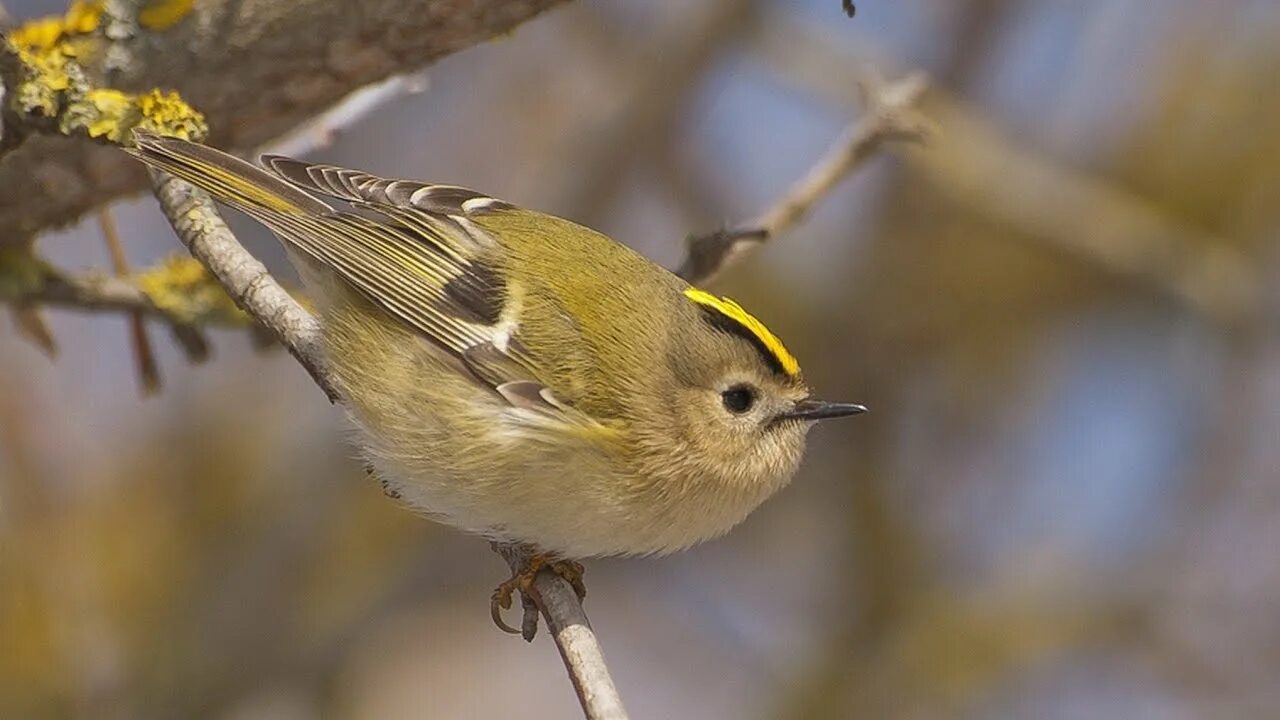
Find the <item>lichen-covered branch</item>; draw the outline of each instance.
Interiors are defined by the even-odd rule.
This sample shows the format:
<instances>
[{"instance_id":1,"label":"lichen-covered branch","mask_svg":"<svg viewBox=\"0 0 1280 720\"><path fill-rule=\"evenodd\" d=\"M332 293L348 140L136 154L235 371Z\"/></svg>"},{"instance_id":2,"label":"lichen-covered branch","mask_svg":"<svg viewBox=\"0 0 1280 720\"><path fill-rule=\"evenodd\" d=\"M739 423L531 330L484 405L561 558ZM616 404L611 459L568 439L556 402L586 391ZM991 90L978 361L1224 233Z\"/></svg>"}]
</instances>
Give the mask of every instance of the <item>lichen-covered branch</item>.
<instances>
[{"instance_id":1,"label":"lichen-covered branch","mask_svg":"<svg viewBox=\"0 0 1280 720\"><path fill-rule=\"evenodd\" d=\"M0 78L5 86L3 151L8 150L0 167L0 245L23 242L42 229L69 224L106 201L146 187L146 178L138 164L110 148L83 139L96 132L105 135L130 123L113 121L145 110L130 98L166 99L172 89L205 115L211 144L228 149L254 148L294 128L363 86L421 67L442 56L504 34L561 0L321 0L306 3L287 0L128 3L78 0L65 16L30 22L5 35L11 49L0 63ZM42 114L16 110L61 104L62 92L99 88L78 103L101 122L55 112L57 123L46 117L38 135L29 130ZM43 50L24 60L13 48L15 44ZM69 65L62 50L71 50L75 61ZM67 122L75 138L60 131Z\"/></svg>"},{"instance_id":2,"label":"lichen-covered branch","mask_svg":"<svg viewBox=\"0 0 1280 720\"><path fill-rule=\"evenodd\" d=\"M249 326L251 320L231 303L221 288L198 263L190 258L170 257L154 267L124 276L114 276L101 272L73 274L58 270L24 250L7 248L0 251L0 302L16 305L43 305L90 312L134 313L175 324L187 325L241 327Z\"/></svg>"},{"instance_id":3,"label":"lichen-covered branch","mask_svg":"<svg viewBox=\"0 0 1280 720\"><path fill-rule=\"evenodd\" d=\"M222 289L199 263L188 257L170 257L154 267L124 276L112 276L98 271L76 274L59 271L30 253L28 248L0 247L0 302L10 305L25 334L47 352L54 352L54 339L38 311L45 306L85 312L123 313L140 318L151 318L167 324L179 346L191 362L202 362L210 355L210 347L201 329L216 326L249 328L255 340L264 340L251 318L237 309Z\"/></svg>"},{"instance_id":4,"label":"lichen-covered branch","mask_svg":"<svg viewBox=\"0 0 1280 720\"><path fill-rule=\"evenodd\" d=\"M915 74L883 87L874 81L863 84L865 117L850 125L842 136L820 160L767 210L754 220L742 226L689 238L686 256L676 272L691 283L706 283L743 254L798 225L822 199L854 171L875 155L886 143L897 141L918 141L926 135L927 125L913 109L926 88L924 75Z\"/></svg>"}]
</instances>

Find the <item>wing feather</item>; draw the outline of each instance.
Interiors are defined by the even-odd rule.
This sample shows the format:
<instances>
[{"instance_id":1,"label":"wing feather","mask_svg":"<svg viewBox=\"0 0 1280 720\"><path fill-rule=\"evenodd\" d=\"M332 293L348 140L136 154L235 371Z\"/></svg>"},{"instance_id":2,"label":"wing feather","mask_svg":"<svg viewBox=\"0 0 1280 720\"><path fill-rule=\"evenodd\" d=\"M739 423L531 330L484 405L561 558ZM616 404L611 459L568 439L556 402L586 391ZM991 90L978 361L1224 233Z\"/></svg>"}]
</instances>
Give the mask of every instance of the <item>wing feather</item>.
<instances>
[{"instance_id":1,"label":"wing feather","mask_svg":"<svg viewBox=\"0 0 1280 720\"><path fill-rule=\"evenodd\" d=\"M367 173L329 165L311 164L278 156L263 156L265 170L206 146L139 132L134 156L203 188L219 199L267 225L287 244L303 256L331 270L386 313L458 359L460 371L510 405L513 418L536 435L566 433L592 438L611 437L612 430L577 409L553 389L543 366L519 340L519 289L503 271L503 247L471 218L515 208L508 203L462 187L382 178ZM314 196L327 196L351 205L351 211L339 210Z\"/></svg>"}]
</instances>

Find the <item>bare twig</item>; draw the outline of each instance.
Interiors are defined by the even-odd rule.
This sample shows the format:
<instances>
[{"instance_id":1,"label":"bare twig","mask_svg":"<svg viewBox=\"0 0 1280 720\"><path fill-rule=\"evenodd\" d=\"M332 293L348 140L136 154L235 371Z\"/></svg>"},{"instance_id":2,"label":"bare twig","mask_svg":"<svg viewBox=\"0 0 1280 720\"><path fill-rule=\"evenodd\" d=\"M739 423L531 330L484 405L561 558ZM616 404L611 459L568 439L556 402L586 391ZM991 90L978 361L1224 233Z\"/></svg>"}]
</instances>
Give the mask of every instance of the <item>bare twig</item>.
<instances>
[{"instance_id":1,"label":"bare twig","mask_svg":"<svg viewBox=\"0 0 1280 720\"><path fill-rule=\"evenodd\" d=\"M185 246L213 274L240 308L271 330L333 402L341 402L334 379L330 377L321 350L321 333L318 321L271 278L265 267L241 245L222 220L208 194L177 178L153 170L152 183L164 213ZM534 585L540 605L587 717L591 720L626 718L597 639L569 582L549 572L539 573ZM519 562L519 557L503 554L505 560Z\"/></svg>"},{"instance_id":2,"label":"bare twig","mask_svg":"<svg viewBox=\"0 0 1280 720\"><path fill-rule=\"evenodd\" d=\"M138 371L139 380L143 395L150 395L159 391L161 382L158 366L146 328L143 312L138 308L128 313L131 345ZM109 207L103 207L98 214L100 228L111 259L113 270L118 277L128 276L131 271L127 258Z\"/></svg>"},{"instance_id":3,"label":"bare twig","mask_svg":"<svg viewBox=\"0 0 1280 720\"><path fill-rule=\"evenodd\" d=\"M870 81L862 85L866 116L848 127L844 134L814 166L763 214L744 226L690 238L686 256L676 272L691 283L707 282L744 253L795 227L843 180L872 157L888 142L903 140L917 141L926 137L927 125L913 110L927 86L924 75L916 73L882 88L878 82Z\"/></svg>"},{"instance_id":4,"label":"bare twig","mask_svg":"<svg viewBox=\"0 0 1280 720\"><path fill-rule=\"evenodd\" d=\"M927 153L904 153L907 166L965 207L974 209L1019 230L1025 239L1056 249L1105 272L1137 282L1219 323L1233 324L1249 320L1261 307L1262 284L1247 258L1221 238L1201 228L1193 228L1146 199L1097 174L1061 166L1016 145L958 99L940 90L929 93L927 111L931 120L946 130ZM770 32L759 36L757 49L782 79L844 105L857 102L847 85L832 80L827 68L862 61L822 31L778 15L769 17Z\"/></svg>"},{"instance_id":5,"label":"bare twig","mask_svg":"<svg viewBox=\"0 0 1280 720\"><path fill-rule=\"evenodd\" d=\"M423 71L393 76L387 79L356 90L342 100L338 104L292 131L283 138L270 144L270 153L296 157L300 157L331 145L342 131L394 100L422 92L426 84L426 76Z\"/></svg>"},{"instance_id":6,"label":"bare twig","mask_svg":"<svg viewBox=\"0 0 1280 720\"><path fill-rule=\"evenodd\" d=\"M47 356L51 358L56 357L58 350L57 344L39 308L29 305L20 304L11 306L11 315L16 329L20 335L31 342Z\"/></svg>"}]
</instances>

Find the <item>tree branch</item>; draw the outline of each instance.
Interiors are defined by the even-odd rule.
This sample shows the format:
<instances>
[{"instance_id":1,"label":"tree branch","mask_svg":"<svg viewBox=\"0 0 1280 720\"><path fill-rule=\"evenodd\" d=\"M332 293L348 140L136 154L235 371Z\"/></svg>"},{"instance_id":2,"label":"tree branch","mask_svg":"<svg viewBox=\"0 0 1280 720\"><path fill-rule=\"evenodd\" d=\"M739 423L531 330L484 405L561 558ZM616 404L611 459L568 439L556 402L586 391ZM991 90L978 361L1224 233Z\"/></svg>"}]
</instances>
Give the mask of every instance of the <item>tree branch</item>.
<instances>
[{"instance_id":1,"label":"tree branch","mask_svg":"<svg viewBox=\"0 0 1280 720\"><path fill-rule=\"evenodd\" d=\"M897 141L920 141L927 135L928 125L914 110L927 85L924 75L916 73L884 87L874 78L863 83L862 92L868 116L850 125L842 136L816 164L763 214L744 226L689 238L686 256L676 271L683 279L695 284L708 282L746 252L795 227L843 180L877 154L886 143Z\"/></svg>"},{"instance_id":2,"label":"tree branch","mask_svg":"<svg viewBox=\"0 0 1280 720\"><path fill-rule=\"evenodd\" d=\"M1162 208L1102 176L1056 164L1018 146L959 99L937 90L929 94L927 111L931 119L947 131L926 153L904 153L908 168L962 205L1015 228L1028 240L1062 252L1114 276L1128 278L1214 321L1226 325L1246 324L1265 311L1264 284L1248 258L1212 232L1189 226ZM773 14L768 21L769 33L758 36L757 50L783 80L841 103L854 102L848 87L832 79L829 67L863 61L818 28L795 22L784 14Z\"/></svg>"},{"instance_id":3,"label":"tree branch","mask_svg":"<svg viewBox=\"0 0 1280 720\"><path fill-rule=\"evenodd\" d=\"M243 247L224 223L208 194L179 179L159 172L152 172L152 184L162 210L183 244L219 281L235 304L271 331L308 372L333 403L342 402L336 381L329 373L323 356L320 323L276 282L261 263ZM565 580L545 570L536 576L534 588L543 613L588 720L627 718L611 678L598 641L572 588ZM519 562L518 554L501 553L508 562Z\"/></svg>"},{"instance_id":4,"label":"tree branch","mask_svg":"<svg viewBox=\"0 0 1280 720\"><path fill-rule=\"evenodd\" d=\"M176 90L208 119L210 144L227 149L253 149L304 123L354 91L394 75L416 70L445 55L504 34L562 0L316 0L311 2L204 0L163 19L143 12L133 19L106 12L87 31L82 23L63 29L76 40L76 84L138 93L157 88ZM145 176L138 164L109 147L62 134L35 134L25 137L14 113L3 114L7 154L0 168L0 188L16 190L0 194L0 244L19 243L44 229L67 225L105 202L145 187ZM0 72L9 91L6 107L14 107L17 72Z\"/></svg>"},{"instance_id":5,"label":"tree branch","mask_svg":"<svg viewBox=\"0 0 1280 720\"><path fill-rule=\"evenodd\" d=\"M203 191L175 177L152 171L152 186L163 212L181 241L219 282L236 305L273 333L308 372L333 403L340 402L340 396L324 364L319 322L273 279L265 267L242 246L220 216L210 197Z\"/></svg>"}]
</instances>

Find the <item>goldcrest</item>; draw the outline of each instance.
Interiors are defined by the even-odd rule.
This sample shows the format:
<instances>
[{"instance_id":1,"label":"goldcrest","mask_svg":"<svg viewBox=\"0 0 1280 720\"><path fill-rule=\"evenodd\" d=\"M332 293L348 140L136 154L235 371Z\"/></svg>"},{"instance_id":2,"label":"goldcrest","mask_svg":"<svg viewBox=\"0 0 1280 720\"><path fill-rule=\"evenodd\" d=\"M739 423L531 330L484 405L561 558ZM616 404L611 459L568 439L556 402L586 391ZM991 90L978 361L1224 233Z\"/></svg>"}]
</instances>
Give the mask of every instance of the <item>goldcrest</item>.
<instances>
[{"instance_id":1,"label":"goldcrest","mask_svg":"<svg viewBox=\"0 0 1280 720\"><path fill-rule=\"evenodd\" d=\"M360 445L379 476L409 505L450 525L503 542L523 543L560 558L671 553L726 533L790 480L801 460L807 432L816 421L860 413L861 406L814 399L795 359L778 338L737 303L701 290L600 233L560 218L524 209L461 187L380 178L363 172L264 155L261 168L206 146L139 132L133 153L144 162L193 184L270 228L285 245L321 318L329 366L359 432Z\"/></svg>"}]
</instances>

